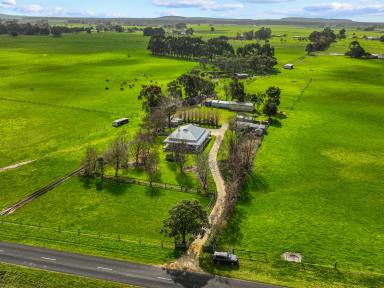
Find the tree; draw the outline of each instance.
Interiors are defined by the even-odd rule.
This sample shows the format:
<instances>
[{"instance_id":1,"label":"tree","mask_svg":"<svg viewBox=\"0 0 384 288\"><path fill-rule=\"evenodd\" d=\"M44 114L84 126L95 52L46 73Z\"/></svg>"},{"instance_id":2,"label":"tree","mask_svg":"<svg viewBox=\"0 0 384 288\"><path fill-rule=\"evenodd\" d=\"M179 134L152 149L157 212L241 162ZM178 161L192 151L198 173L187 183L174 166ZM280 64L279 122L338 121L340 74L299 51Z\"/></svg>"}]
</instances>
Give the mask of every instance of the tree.
<instances>
[{"instance_id":1,"label":"tree","mask_svg":"<svg viewBox=\"0 0 384 288\"><path fill-rule=\"evenodd\" d=\"M231 93L233 101L235 99L236 99L240 102L244 102L246 94L244 88L244 84L237 79L238 78L233 78L232 82L230 84Z\"/></svg>"},{"instance_id":2,"label":"tree","mask_svg":"<svg viewBox=\"0 0 384 288\"><path fill-rule=\"evenodd\" d=\"M190 200L183 200L169 211L169 216L163 222L163 226L162 233L169 237L173 237L177 241L182 241L182 244L186 244L187 236L190 235L194 237L205 234L205 229L209 227L208 217L206 212L201 205L197 200L192 201Z\"/></svg>"},{"instance_id":3,"label":"tree","mask_svg":"<svg viewBox=\"0 0 384 288\"><path fill-rule=\"evenodd\" d=\"M144 154L148 154L145 152L148 151L152 145L153 143L153 135L150 131L144 130L140 130L137 134L135 139L130 143L131 153L131 154L135 160L135 165L137 166L144 163L144 158L145 160Z\"/></svg>"},{"instance_id":4,"label":"tree","mask_svg":"<svg viewBox=\"0 0 384 288\"><path fill-rule=\"evenodd\" d=\"M209 164L209 154L205 152L201 152L201 153L196 154L195 159L197 167L197 174L198 174L202 189L206 192L208 190L209 178L210 169Z\"/></svg>"},{"instance_id":5,"label":"tree","mask_svg":"<svg viewBox=\"0 0 384 288\"><path fill-rule=\"evenodd\" d=\"M149 151L149 153L145 162L144 168L148 175L148 176L151 188L152 187L152 183L154 180L158 171L159 155L157 150L153 149Z\"/></svg>"},{"instance_id":6,"label":"tree","mask_svg":"<svg viewBox=\"0 0 384 288\"><path fill-rule=\"evenodd\" d=\"M144 99L144 101L142 105L143 109L147 112L149 112L153 110L160 105L161 101L163 97L162 91L160 86L154 85L147 85L149 86L144 86L139 95L139 100Z\"/></svg>"},{"instance_id":7,"label":"tree","mask_svg":"<svg viewBox=\"0 0 384 288\"><path fill-rule=\"evenodd\" d=\"M213 32L215 32L215 27L211 26L213 27L210 27L210 31Z\"/></svg>"},{"instance_id":8,"label":"tree","mask_svg":"<svg viewBox=\"0 0 384 288\"><path fill-rule=\"evenodd\" d=\"M345 53L346 56L350 56L352 58L360 58L365 57L369 55L370 54L363 49L358 41L352 41L349 46L349 51Z\"/></svg>"},{"instance_id":9,"label":"tree","mask_svg":"<svg viewBox=\"0 0 384 288\"><path fill-rule=\"evenodd\" d=\"M314 44L310 43L308 45L307 43L306 50L307 54L310 55L315 51L315 47Z\"/></svg>"},{"instance_id":10,"label":"tree","mask_svg":"<svg viewBox=\"0 0 384 288\"><path fill-rule=\"evenodd\" d=\"M92 147L88 147L85 154L85 157L82 162L83 169L82 172L84 176L92 176L96 173L97 161L97 151Z\"/></svg>"},{"instance_id":11,"label":"tree","mask_svg":"<svg viewBox=\"0 0 384 288\"><path fill-rule=\"evenodd\" d=\"M108 164L112 165L115 171L115 177L119 176L118 175L118 172L122 165L126 165L128 161L128 143L124 135L120 135L110 146L105 155L106 160Z\"/></svg>"},{"instance_id":12,"label":"tree","mask_svg":"<svg viewBox=\"0 0 384 288\"><path fill-rule=\"evenodd\" d=\"M383 35L380 37L380 41L383 42L384 42L384 35Z\"/></svg>"},{"instance_id":13,"label":"tree","mask_svg":"<svg viewBox=\"0 0 384 288\"><path fill-rule=\"evenodd\" d=\"M176 29L180 30L187 29L187 24L185 23L178 23L175 25Z\"/></svg>"},{"instance_id":14,"label":"tree","mask_svg":"<svg viewBox=\"0 0 384 288\"><path fill-rule=\"evenodd\" d=\"M272 116L276 115L278 111L278 107L277 107L276 103L268 101L265 105L263 109L263 113L267 114L270 120Z\"/></svg>"},{"instance_id":15,"label":"tree","mask_svg":"<svg viewBox=\"0 0 384 288\"><path fill-rule=\"evenodd\" d=\"M104 156L99 156L97 159L96 173L101 177L101 184L103 183L104 177L104 173L106 164L107 164L104 158Z\"/></svg>"},{"instance_id":16,"label":"tree","mask_svg":"<svg viewBox=\"0 0 384 288\"><path fill-rule=\"evenodd\" d=\"M271 38L272 36L272 30L269 28L262 27L262 28L255 32L254 35L255 39L266 40Z\"/></svg>"},{"instance_id":17,"label":"tree","mask_svg":"<svg viewBox=\"0 0 384 288\"><path fill-rule=\"evenodd\" d=\"M280 105L280 101L281 89L279 87L271 86L273 87L269 87L266 91L266 94L268 98L268 102L269 101L276 103L278 107Z\"/></svg>"},{"instance_id":18,"label":"tree","mask_svg":"<svg viewBox=\"0 0 384 288\"><path fill-rule=\"evenodd\" d=\"M338 32L340 33L336 36L340 39L345 39L346 37L346 30L347 29L343 28Z\"/></svg>"}]
</instances>

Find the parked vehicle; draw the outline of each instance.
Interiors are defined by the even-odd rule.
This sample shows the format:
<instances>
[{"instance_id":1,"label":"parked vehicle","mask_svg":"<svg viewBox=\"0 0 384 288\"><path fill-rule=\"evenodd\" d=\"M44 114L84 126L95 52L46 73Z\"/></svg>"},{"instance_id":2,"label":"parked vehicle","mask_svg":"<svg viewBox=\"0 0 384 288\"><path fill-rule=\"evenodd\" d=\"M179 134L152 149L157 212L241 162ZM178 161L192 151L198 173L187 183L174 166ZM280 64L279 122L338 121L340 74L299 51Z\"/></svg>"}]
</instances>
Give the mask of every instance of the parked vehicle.
<instances>
[{"instance_id":1,"label":"parked vehicle","mask_svg":"<svg viewBox=\"0 0 384 288\"><path fill-rule=\"evenodd\" d=\"M235 266L239 265L238 257L236 255L226 252L214 252L213 258L213 262L216 264L229 264L233 266Z\"/></svg>"}]
</instances>

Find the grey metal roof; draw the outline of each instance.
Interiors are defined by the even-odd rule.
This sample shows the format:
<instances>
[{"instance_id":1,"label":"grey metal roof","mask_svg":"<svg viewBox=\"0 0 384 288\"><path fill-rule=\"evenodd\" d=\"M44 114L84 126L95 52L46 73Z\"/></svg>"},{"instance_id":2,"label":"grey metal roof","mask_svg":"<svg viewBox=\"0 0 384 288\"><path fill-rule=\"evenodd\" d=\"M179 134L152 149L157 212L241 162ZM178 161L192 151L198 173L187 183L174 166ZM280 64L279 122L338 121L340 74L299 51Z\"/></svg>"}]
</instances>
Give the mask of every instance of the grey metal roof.
<instances>
[{"instance_id":1,"label":"grey metal roof","mask_svg":"<svg viewBox=\"0 0 384 288\"><path fill-rule=\"evenodd\" d=\"M210 132L206 129L196 126L192 124L188 124L180 127L173 132L164 142L167 143L178 143L185 142L186 144L195 145L201 145L206 139L206 138L210 136Z\"/></svg>"}]
</instances>

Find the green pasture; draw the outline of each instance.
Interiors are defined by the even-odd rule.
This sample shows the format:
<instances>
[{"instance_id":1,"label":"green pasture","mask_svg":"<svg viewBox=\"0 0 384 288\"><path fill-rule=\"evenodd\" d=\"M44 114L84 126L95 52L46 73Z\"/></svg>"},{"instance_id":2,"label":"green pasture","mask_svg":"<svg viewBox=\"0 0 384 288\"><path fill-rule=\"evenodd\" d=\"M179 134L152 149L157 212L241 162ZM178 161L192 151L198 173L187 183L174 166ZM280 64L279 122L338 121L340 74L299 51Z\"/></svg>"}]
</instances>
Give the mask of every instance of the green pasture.
<instances>
[{"instance_id":1,"label":"green pasture","mask_svg":"<svg viewBox=\"0 0 384 288\"><path fill-rule=\"evenodd\" d=\"M79 229L84 232L101 233L105 235L120 235L129 239L137 240L141 237L148 240L164 239L160 232L163 220L168 214L168 210L184 199L199 199L203 205L208 204L208 200L199 194L179 192L159 189L153 189L143 186L117 183L112 180L106 180L102 186L98 185L98 181L88 178L76 177L67 182L27 205L11 216L6 219L17 222L22 221L26 224L33 224L56 228L60 225L61 229L75 231Z\"/></svg>"},{"instance_id":2,"label":"green pasture","mask_svg":"<svg viewBox=\"0 0 384 288\"><path fill-rule=\"evenodd\" d=\"M383 159L384 131L382 127L383 111L384 65L383 60L359 60L329 54L346 52L354 32L362 46L371 53L384 53L384 43L362 40L363 35L372 36L380 33L347 28L347 39L333 43L329 50L310 56L304 55L307 42L295 40L292 36L306 36L320 27L272 26L273 34L288 34L287 39L273 38L270 42L276 49L278 63L276 75L254 77L244 81L247 93L264 91L272 85L282 88L281 110L288 116L277 117L275 124L270 127L255 161L255 171L245 187L235 213L221 239L221 245L226 248L233 247L268 253L268 264L259 264L241 261L239 270L215 269L203 258L203 267L209 271L230 276L302 287L355 286L377 287L383 279L378 276L384 266ZM89 145L104 149L120 131L110 126L115 117L132 116L131 123L125 127L132 138L139 127L143 113L137 96L141 86L153 82L163 85L198 65L194 62L150 56L145 48L147 40L138 33L68 34L60 38L44 37L1 37L0 58L0 167L35 158L34 163L0 174L0 208L6 207L44 185L78 167L85 148ZM60 225L62 229L119 234L129 239L142 236L159 242L161 222L170 207L183 199L199 199L204 205L209 200L199 195L161 190L154 193L141 186L106 183L102 190L97 189L96 183L75 178L18 211L8 219L13 221L52 226ZM312 273L304 273L295 266L285 266L279 260L282 253L289 251L302 253L306 262L332 267L338 261L341 274L319 269ZM215 26L216 32L209 32L209 25L193 25L196 35L206 39L222 35L235 36L237 32L257 30L258 26ZM160 142L160 181L177 184L184 183L174 165L165 161ZM144 171L122 171L122 175L147 179ZM45 240L26 240L18 234L10 239L40 245ZM194 172L187 172L188 184L196 187L198 183ZM150 262L150 258L142 258L138 249L135 256L123 256L133 260ZM160 263L173 257L162 251L156 262ZM217 92L223 98L223 81L218 79ZM295 63L295 69L290 71L281 68L286 63ZM236 47L244 45L249 41L230 41ZM223 122L233 114L222 111ZM72 249L65 245L49 244L61 249ZM193 159L189 159L186 166L194 166ZM119 90L124 80L129 84ZM93 249L78 249L88 253Z\"/></svg>"},{"instance_id":3,"label":"green pasture","mask_svg":"<svg viewBox=\"0 0 384 288\"><path fill-rule=\"evenodd\" d=\"M234 216L231 220L221 240L223 246L241 248L254 251L266 252L272 266L261 267L245 261L238 271L215 271L227 275L308 287L308 283L299 283L305 276L295 277L294 269L279 268L277 264L281 254L288 251L302 253L305 262L331 266L336 262L346 270L361 273L359 281L349 274L333 275L315 273L312 280L335 285L347 283L370 287L374 287L384 280L374 273L383 273L384 261L383 215L384 184L382 175L384 155L382 151L384 135L381 122L384 116L383 103L384 64L382 60L368 61L321 54L297 60L292 52L292 59L296 65L296 69L265 77L258 77L254 80L249 80L249 90L261 91L272 85L280 86L283 92L281 110L287 114L287 118L279 116L277 124L271 126L256 159L254 173L245 186ZM384 53L384 45L379 42L371 42L370 52ZM349 42L345 40L338 43L327 52L345 50Z\"/></svg>"}]
</instances>

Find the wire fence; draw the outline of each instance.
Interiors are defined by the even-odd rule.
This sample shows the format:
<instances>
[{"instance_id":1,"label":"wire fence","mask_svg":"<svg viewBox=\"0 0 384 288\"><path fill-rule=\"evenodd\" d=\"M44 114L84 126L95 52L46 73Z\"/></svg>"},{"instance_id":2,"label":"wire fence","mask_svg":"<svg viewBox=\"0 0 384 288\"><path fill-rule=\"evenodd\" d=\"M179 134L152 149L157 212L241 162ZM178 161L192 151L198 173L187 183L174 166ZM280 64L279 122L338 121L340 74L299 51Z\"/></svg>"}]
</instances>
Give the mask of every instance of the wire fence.
<instances>
[{"instance_id":1,"label":"wire fence","mask_svg":"<svg viewBox=\"0 0 384 288\"><path fill-rule=\"evenodd\" d=\"M15 222L2 218L0 225L0 236L21 239L25 238L40 241L47 241L57 243L87 247L100 250L123 252L141 257L175 257L181 255L182 251L177 251L175 242L168 239L151 239L147 237L141 236L136 237L127 235L97 232L93 232L79 229L71 230L58 225L56 227L39 224L32 224L20 221Z\"/></svg>"},{"instance_id":2,"label":"wire fence","mask_svg":"<svg viewBox=\"0 0 384 288\"><path fill-rule=\"evenodd\" d=\"M265 252L255 251L237 247L238 248L231 248L223 246L209 245L203 246L203 252L208 254L212 254L216 251L224 251L229 252L236 255L239 260L246 261L250 263L255 262L268 264L273 264L273 267L277 268L292 267L296 269L305 271L310 270L316 270L321 269L334 270L338 272L358 272L364 274L369 274L382 276L384 280L384 271L383 267L379 267L373 264L362 264L350 263L339 261L330 262L326 263L314 263L314 261L310 261L288 262L284 260L281 257L277 258L274 254L273 256L269 255Z\"/></svg>"},{"instance_id":3,"label":"wire fence","mask_svg":"<svg viewBox=\"0 0 384 288\"><path fill-rule=\"evenodd\" d=\"M107 176L104 178L111 180L116 180L120 182L138 185L142 186L155 188L180 192L198 194L206 195L209 196L209 201L207 205L207 209L211 210L215 204L217 197L217 192L213 190L204 190L200 188L196 187L191 187L183 186L175 184L156 182L152 182L145 180L135 178L120 176L117 178L111 176Z\"/></svg>"},{"instance_id":4,"label":"wire fence","mask_svg":"<svg viewBox=\"0 0 384 288\"><path fill-rule=\"evenodd\" d=\"M105 114L112 115L129 115L133 118L134 117L138 117L139 113L133 112L130 113L125 111L115 111L101 110L89 108L73 106L74 105L69 105L55 104L43 102L29 100L19 99L13 99L2 97L0 97L1 102L2 101L13 102L29 104L43 106L66 109L76 110L84 112L92 112Z\"/></svg>"}]
</instances>

